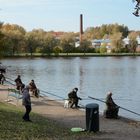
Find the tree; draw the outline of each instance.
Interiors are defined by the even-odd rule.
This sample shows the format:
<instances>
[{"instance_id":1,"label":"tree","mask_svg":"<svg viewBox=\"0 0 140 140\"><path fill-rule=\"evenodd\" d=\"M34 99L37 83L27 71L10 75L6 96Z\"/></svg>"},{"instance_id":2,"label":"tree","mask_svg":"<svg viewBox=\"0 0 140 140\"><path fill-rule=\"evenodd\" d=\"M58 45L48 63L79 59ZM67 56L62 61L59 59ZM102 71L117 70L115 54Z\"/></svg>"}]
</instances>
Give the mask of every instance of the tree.
<instances>
[{"instance_id":1,"label":"tree","mask_svg":"<svg viewBox=\"0 0 140 140\"><path fill-rule=\"evenodd\" d=\"M87 28L85 32L85 36L87 36L87 38L92 39L100 39L104 37L106 35L108 35L109 36L119 32L123 33L122 34L123 39L125 36L126 38L129 32L128 27L123 25L115 24L107 24L109 25L103 24L102 26L98 27L91 27Z\"/></svg>"},{"instance_id":2,"label":"tree","mask_svg":"<svg viewBox=\"0 0 140 140\"><path fill-rule=\"evenodd\" d=\"M20 26L15 24L10 24L12 25L8 24L6 24L2 26L2 32L5 36L5 41L8 43L4 44L8 46L12 53L13 54L20 52L22 42L21 44L22 41L23 43L24 37L24 36L26 32L24 28Z\"/></svg>"},{"instance_id":3,"label":"tree","mask_svg":"<svg viewBox=\"0 0 140 140\"><path fill-rule=\"evenodd\" d=\"M29 52L32 56L32 53L34 53L38 50L40 50L41 52L42 46L43 41L42 41L46 33L43 29L35 29L31 31L26 33L25 37L26 41L26 49L25 47L26 52Z\"/></svg>"},{"instance_id":4,"label":"tree","mask_svg":"<svg viewBox=\"0 0 140 140\"><path fill-rule=\"evenodd\" d=\"M136 39L138 35L138 33L136 32L131 32L128 37L129 39L129 43L128 48L130 52L135 53L136 51L136 49L138 45L138 43Z\"/></svg>"},{"instance_id":5,"label":"tree","mask_svg":"<svg viewBox=\"0 0 140 140\"><path fill-rule=\"evenodd\" d=\"M61 54L63 50L62 47L58 46L55 46L53 49L53 51L57 56L60 52Z\"/></svg>"},{"instance_id":6,"label":"tree","mask_svg":"<svg viewBox=\"0 0 140 140\"><path fill-rule=\"evenodd\" d=\"M1 31L1 29L3 24L4 23L0 22L0 57L3 56L4 50L4 42L3 41L4 35Z\"/></svg>"},{"instance_id":7,"label":"tree","mask_svg":"<svg viewBox=\"0 0 140 140\"><path fill-rule=\"evenodd\" d=\"M52 34L49 33L45 35L42 41L43 41L42 44L42 53L47 53L49 56L51 52L52 54L53 50L53 48L57 45L56 41L57 42Z\"/></svg>"},{"instance_id":8,"label":"tree","mask_svg":"<svg viewBox=\"0 0 140 140\"><path fill-rule=\"evenodd\" d=\"M65 33L65 34L61 36L60 41L60 45L63 49L63 52L68 54L68 53L72 52L75 48L75 37L73 33Z\"/></svg>"},{"instance_id":9,"label":"tree","mask_svg":"<svg viewBox=\"0 0 140 140\"><path fill-rule=\"evenodd\" d=\"M101 44L100 51L100 53L106 53L107 51L107 47L106 49L107 44L105 42L102 46Z\"/></svg>"},{"instance_id":10,"label":"tree","mask_svg":"<svg viewBox=\"0 0 140 140\"><path fill-rule=\"evenodd\" d=\"M91 42L85 39L83 39L80 43L80 45L78 49L79 49L79 51L84 53L84 54L90 51L91 47L90 49L91 43Z\"/></svg>"},{"instance_id":11,"label":"tree","mask_svg":"<svg viewBox=\"0 0 140 140\"><path fill-rule=\"evenodd\" d=\"M140 0L133 0L133 2L136 2L135 8L136 10L133 14L138 17L139 17L140 4Z\"/></svg>"},{"instance_id":12,"label":"tree","mask_svg":"<svg viewBox=\"0 0 140 140\"><path fill-rule=\"evenodd\" d=\"M118 53L122 52L122 51L124 47L124 45L122 39L122 33L119 32L114 34L109 38L111 38L112 52Z\"/></svg>"},{"instance_id":13,"label":"tree","mask_svg":"<svg viewBox=\"0 0 140 140\"><path fill-rule=\"evenodd\" d=\"M128 45L130 52L135 53L136 51L136 47L137 49L138 44L137 40L133 40L133 39L129 41L129 47Z\"/></svg>"}]
</instances>

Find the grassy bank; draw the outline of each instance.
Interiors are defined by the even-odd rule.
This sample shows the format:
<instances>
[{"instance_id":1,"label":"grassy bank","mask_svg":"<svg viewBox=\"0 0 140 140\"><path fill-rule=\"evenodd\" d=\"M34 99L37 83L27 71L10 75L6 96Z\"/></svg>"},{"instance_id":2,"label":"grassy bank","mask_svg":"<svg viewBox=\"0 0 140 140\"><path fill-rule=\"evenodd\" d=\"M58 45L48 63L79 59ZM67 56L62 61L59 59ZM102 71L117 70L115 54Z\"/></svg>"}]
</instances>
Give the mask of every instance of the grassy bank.
<instances>
[{"instance_id":1,"label":"grassy bank","mask_svg":"<svg viewBox=\"0 0 140 140\"><path fill-rule=\"evenodd\" d=\"M71 129L68 129L53 121L37 114L31 113L31 118L33 122L25 122L22 120L22 116L24 112L20 109L19 109L12 105L1 103L0 104L0 140L42 140L70 140L87 139L94 134L86 132L74 133L69 130Z\"/></svg>"}]
</instances>

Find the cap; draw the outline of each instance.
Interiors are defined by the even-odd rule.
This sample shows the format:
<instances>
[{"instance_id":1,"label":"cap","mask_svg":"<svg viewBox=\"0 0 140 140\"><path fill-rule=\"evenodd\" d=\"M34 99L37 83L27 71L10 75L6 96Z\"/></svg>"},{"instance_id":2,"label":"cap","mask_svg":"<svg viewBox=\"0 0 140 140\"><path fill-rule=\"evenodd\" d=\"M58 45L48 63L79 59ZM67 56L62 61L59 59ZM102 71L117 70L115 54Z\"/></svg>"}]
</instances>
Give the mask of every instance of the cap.
<instances>
[{"instance_id":1,"label":"cap","mask_svg":"<svg viewBox=\"0 0 140 140\"><path fill-rule=\"evenodd\" d=\"M112 92L108 92L108 95L112 95Z\"/></svg>"},{"instance_id":2,"label":"cap","mask_svg":"<svg viewBox=\"0 0 140 140\"><path fill-rule=\"evenodd\" d=\"M77 91L78 91L78 88L76 87L72 90Z\"/></svg>"}]
</instances>

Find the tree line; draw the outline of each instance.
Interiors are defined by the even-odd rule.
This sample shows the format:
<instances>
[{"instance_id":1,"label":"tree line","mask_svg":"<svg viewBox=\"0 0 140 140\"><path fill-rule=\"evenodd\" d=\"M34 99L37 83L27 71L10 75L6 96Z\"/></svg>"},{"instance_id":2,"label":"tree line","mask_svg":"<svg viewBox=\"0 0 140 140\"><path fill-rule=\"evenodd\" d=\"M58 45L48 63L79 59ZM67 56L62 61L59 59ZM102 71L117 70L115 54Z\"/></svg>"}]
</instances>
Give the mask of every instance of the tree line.
<instances>
[{"instance_id":1,"label":"tree line","mask_svg":"<svg viewBox=\"0 0 140 140\"><path fill-rule=\"evenodd\" d=\"M136 51L136 47L138 43L136 40L136 36L140 35L140 31L129 31L128 27L123 25L115 24L103 25L99 27L90 27L86 29L84 33L81 41L79 46L75 48L75 42L79 41L79 33L69 32L62 32L46 31L42 29L34 29L31 31L26 31L23 27L16 24L5 24L1 22L0 23L0 56L11 56L15 54L26 53L35 53L48 54L48 55L52 53L58 54L59 53L97 53L95 52L101 53L106 52L106 47L105 49L106 44L103 44L100 49L94 48L91 43L91 40L96 39L111 39L112 52L120 53L123 52L134 52ZM124 44L122 40L122 39L126 37L128 36L130 40L129 45L128 45L124 47Z\"/></svg>"}]
</instances>

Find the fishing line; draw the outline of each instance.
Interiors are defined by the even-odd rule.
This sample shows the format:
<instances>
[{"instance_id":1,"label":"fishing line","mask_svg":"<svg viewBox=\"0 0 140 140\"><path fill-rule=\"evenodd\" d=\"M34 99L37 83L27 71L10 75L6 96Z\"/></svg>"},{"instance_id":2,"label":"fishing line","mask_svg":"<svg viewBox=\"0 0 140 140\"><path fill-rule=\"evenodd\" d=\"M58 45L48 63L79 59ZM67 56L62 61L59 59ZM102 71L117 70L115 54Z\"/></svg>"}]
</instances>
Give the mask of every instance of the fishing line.
<instances>
[{"instance_id":1,"label":"fishing line","mask_svg":"<svg viewBox=\"0 0 140 140\"><path fill-rule=\"evenodd\" d=\"M62 100L66 100L66 99L60 96L53 93L49 92L39 89L40 92L44 92L40 94L44 95L42 96L46 96L47 93L48 94L54 96L61 99ZM105 103L107 102L103 101L103 98L100 99L89 96L87 97L89 98L82 98L82 100L87 100L92 99L97 100L101 102ZM130 110L120 106L118 107L120 108L127 111L140 116L140 114L136 112ZM5 81L9 83L10 83L10 84L15 86L16 85L11 82L7 80ZM6 77L8 79L12 81L15 81L11 79ZM86 108L83 106L82 104L83 108ZM46 94L42 94L45 93L46 93ZM117 100L117 99L116 98L116 100ZM119 100L119 99L118 98L118 100ZM120 100L121 100L121 99L120 98ZM81 104L80 103L80 105L81 105Z\"/></svg>"},{"instance_id":2,"label":"fishing line","mask_svg":"<svg viewBox=\"0 0 140 140\"><path fill-rule=\"evenodd\" d=\"M136 112L130 110L120 106L117 106L120 108L126 111L130 112L139 116L140 116L140 114ZM100 101L101 102L106 103L106 102L97 98L96 98L89 96L88 97L94 100Z\"/></svg>"}]
</instances>

